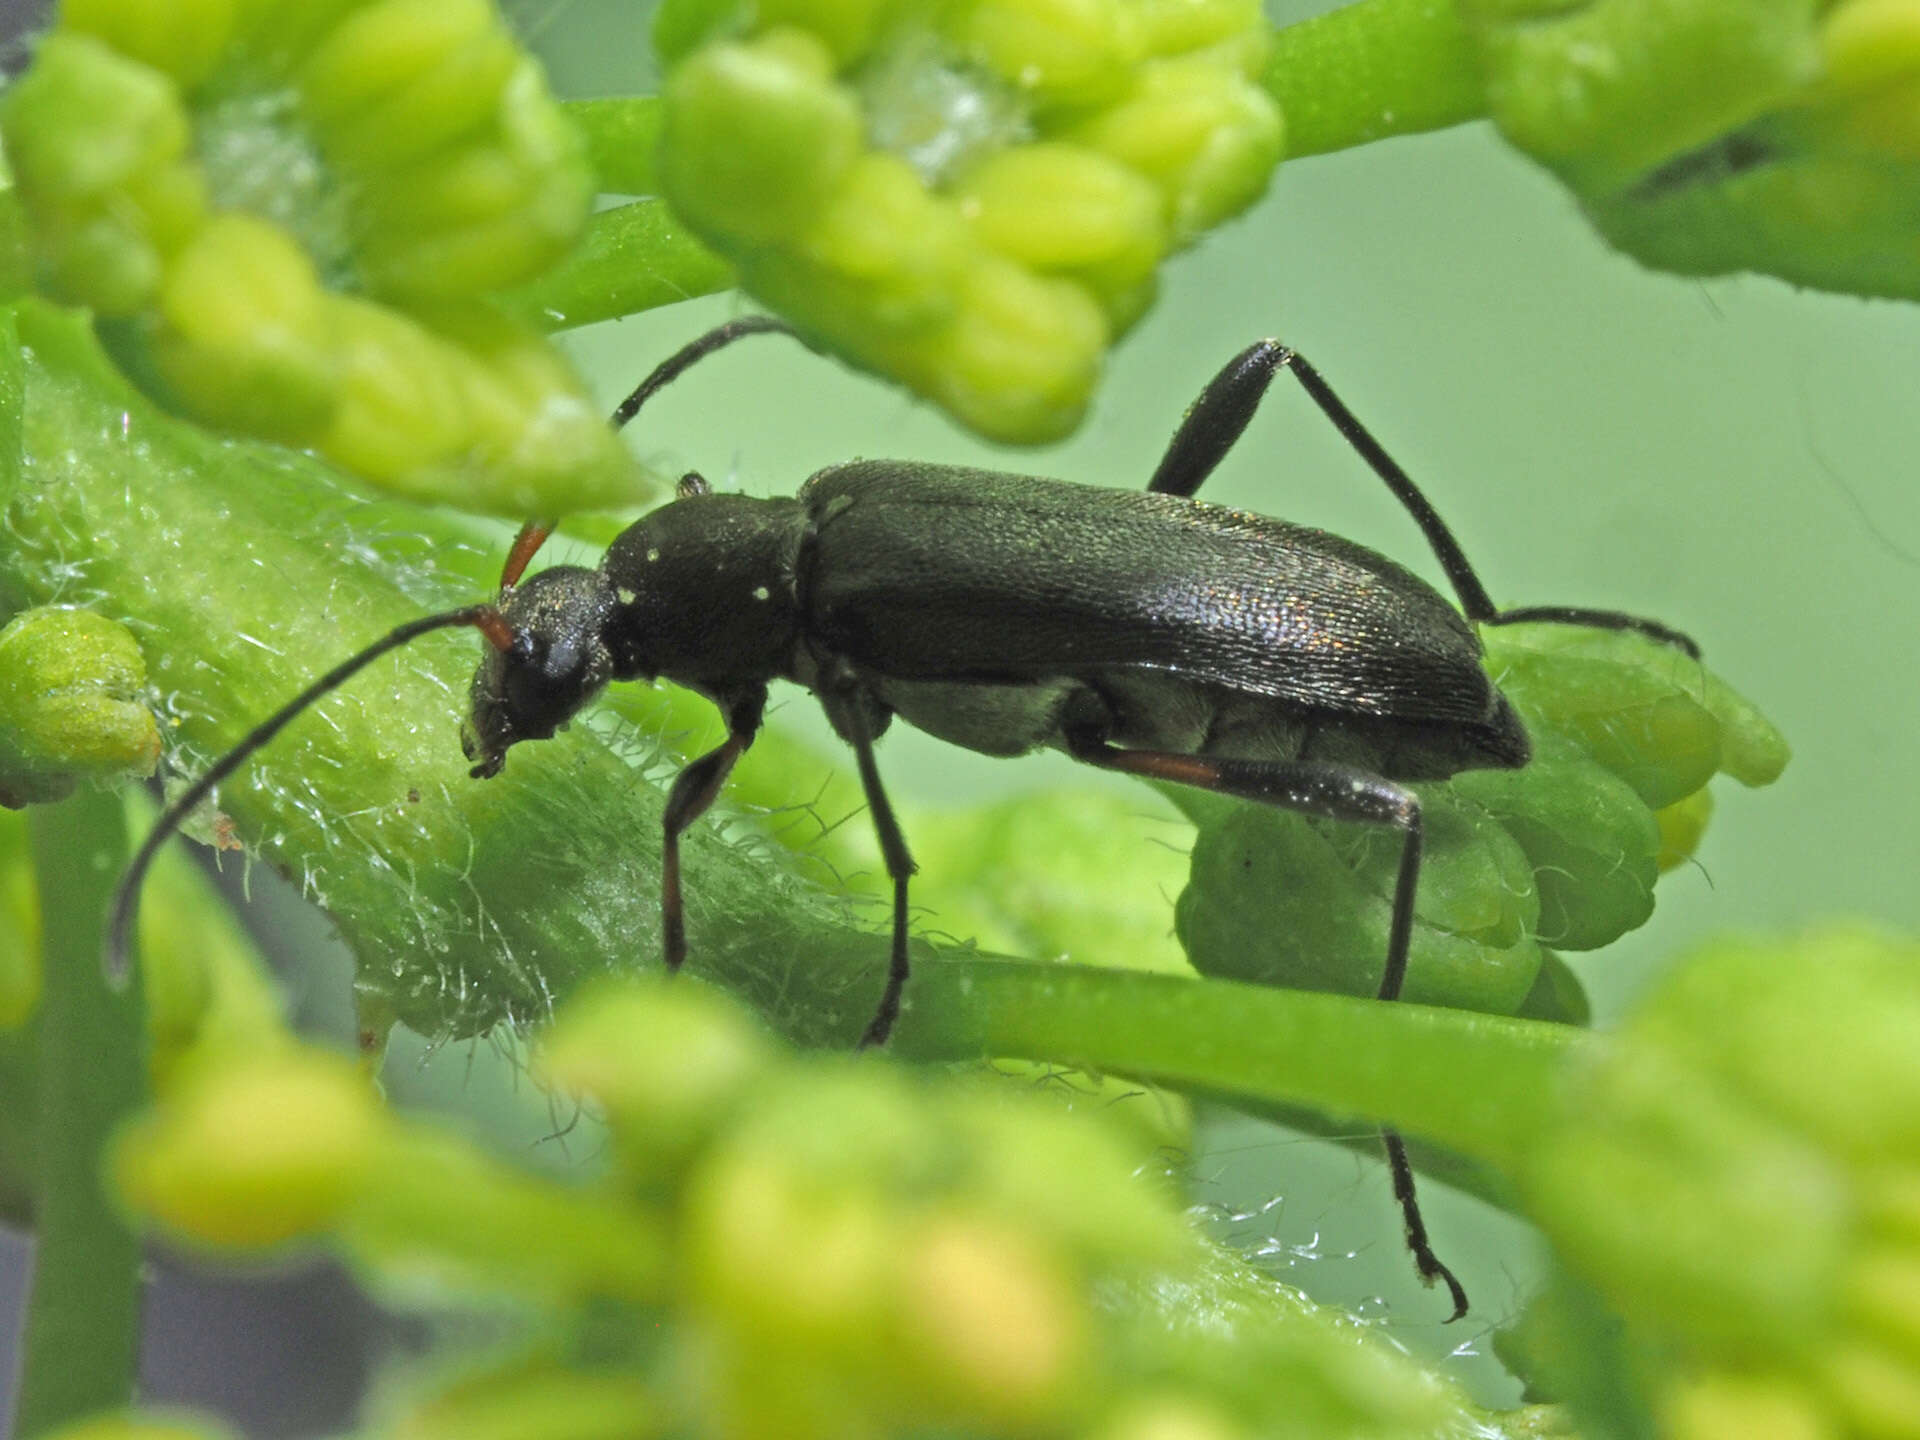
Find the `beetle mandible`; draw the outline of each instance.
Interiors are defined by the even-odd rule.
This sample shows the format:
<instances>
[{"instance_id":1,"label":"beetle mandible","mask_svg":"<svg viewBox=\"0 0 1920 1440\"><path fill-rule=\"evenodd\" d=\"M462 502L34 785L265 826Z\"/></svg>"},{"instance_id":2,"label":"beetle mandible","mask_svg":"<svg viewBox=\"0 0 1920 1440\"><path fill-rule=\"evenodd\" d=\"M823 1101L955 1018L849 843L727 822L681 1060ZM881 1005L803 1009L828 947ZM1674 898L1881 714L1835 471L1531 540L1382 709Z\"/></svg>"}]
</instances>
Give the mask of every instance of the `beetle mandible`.
<instances>
[{"instance_id":1,"label":"beetle mandible","mask_svg":"<svg viewBox=\"0 0 1920 1440\"><path fill-rule=\"evenodd\" d=\"M1403 837L1378 998L1397 999L1404 977L1422 854L1421 806L1407 784L1477 768L1520 768L1531 754L1525 727L1484 671L1475 626L1544 620L1639 631L1699 655L1690 638L1657 622L1601 608L1495 608L1453 535L1414 483L1297 351L1265 339L1234 355L1192 404L1144 491L1122 491L987 470L899 461L855 461L818 471L789 499L714 493L698 475L616 538L598 567L558 566L521 578L552 524L530 521L507 556L498 600L408 622L322 676L217 762L169 806L124 877L110 933L110 967L122 970L136 888L161 841L225 778L307 706L375 658L431 630L470 624L487 639L462 740L476 779L499 773L513 744L550 737L611 681L668 679L708 696L725 716L727 739L680 771L665 803L661 914L665 967L677 971L686 957L678 838L715 800L762 723L770 680L788 679L812 691L853 753L894 891L889 973L861 1046L884 1044L898 1017L908 976L908 882L916 867L877 770L874 745L893 717L967 749L1005 757L1053 746L1092 766L1183 784L1323 817L1392 827ZM1291 374L1420 525L1460 606L1393 561L1336 535L1194 499L1282 370ZM701 336L658 367L613 413L616 428L694 362L748 334L791 331L768 317L742 317ZM1384 1131L1395 1188L1422 1279L1444 1279L1460 1315L1466 1295L1428 1245L1403 1144Z\"/></svg>"}]
</instances>

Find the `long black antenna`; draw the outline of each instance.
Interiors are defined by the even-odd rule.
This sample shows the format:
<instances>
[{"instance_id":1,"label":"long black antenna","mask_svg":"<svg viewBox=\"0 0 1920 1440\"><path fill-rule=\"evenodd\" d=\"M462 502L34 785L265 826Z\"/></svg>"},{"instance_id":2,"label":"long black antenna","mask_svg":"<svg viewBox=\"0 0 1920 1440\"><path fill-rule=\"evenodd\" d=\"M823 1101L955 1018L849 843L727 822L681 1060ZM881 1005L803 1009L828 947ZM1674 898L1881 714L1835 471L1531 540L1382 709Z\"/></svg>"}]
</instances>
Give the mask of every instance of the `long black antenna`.
<instances>
[{"instance_id":1,"label":"long black antenna","mask_svg":"<svg viewBox=\"0 0 1920 1440\"><path fill-rule=\"evenodd\" d=\"M631 421L646 401L698 361L744 337L760 333L777 333L798 336L790 326L775 317L763 315L748 315L723 323L690 342L660 364L612 412L609 423L617 431Z\"/></svg>"},{"instance_id":2,"label":"long black antenna","mask_svg":"<svg viewBox=\"0 0 1920 1440\"><path fill-rule=\"evenodd\" d=\"M110 986L117 990L125 985L129 968L129 943L143 880L160 848L217 786L271 740L300 713L376 659L431 631L464 626L479 628L495 646L510 643L510 632L495 605L482 604L430 615L404 623L325 673L244 737L166 807L129 865L114 893L103 960L104 973Z\"/></svg>"}]
</instances>

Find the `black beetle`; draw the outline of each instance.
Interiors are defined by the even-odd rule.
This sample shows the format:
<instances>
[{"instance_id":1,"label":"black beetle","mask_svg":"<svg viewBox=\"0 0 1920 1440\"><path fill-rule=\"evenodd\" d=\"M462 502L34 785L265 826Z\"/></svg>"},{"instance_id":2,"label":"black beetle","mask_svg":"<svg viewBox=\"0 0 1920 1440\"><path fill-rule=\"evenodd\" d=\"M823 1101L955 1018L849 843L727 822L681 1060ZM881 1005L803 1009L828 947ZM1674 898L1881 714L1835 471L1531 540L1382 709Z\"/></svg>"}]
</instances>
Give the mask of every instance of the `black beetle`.
<instances>
[{"instance_id":1,"label":"black beetle","mask_svg":"<svg viewBox=\"0 0 1920 1440\"><path fill-rule=\"evenodd\" d=\"M684 477L676 498L622 532L596 569L560 565L520 580L551 525L529 523L508 555L498 601L411 621L329 672L243 740L169 807L122 880L110 950L121 970L134 893L157 845L218 783L305 707L373 659L433 629L472 624L488 639L462 740L476 778L498 774L512 744L549 737L611 681L666 678L706 695L724 712L729 738L680 772L665 803L662 906L665 965L674 971L686 957L677 838L712 803L761 724L769 680L788 679L813 691L854 753L894 890L890 974L862 1045L883 1044L897 1019L908 971L908 881L915 867L878 775L873 744L895 715L935 736L988 755L1011 756L1051 745L1086 763L1336 819L1392 826L1404 835L1379 998L1396 999L1404 976L1422 850L1421 807L1406 782L1528 762L1528 735L1485 671L1474 625L1544 620L1637 630L1699 654L1687 637L1659 623L1606 610L1548 607L1496 610L1446 525L1407 476L1298 353L1267 339L1237 354L1200 393L1144 491L1120 491L991 471L897 461L856 461L819 471L790 499L715 494L697 474ZM1418 522L1453 586L1461 609L1393 560L1328 533L1191 498L1243 431L1277 371L1289 370ZM660 366L613 414L617 427L696 360L744 335L786 327L749 316L712 330ZM1423 1279L1444 1278L1461 1314L1466 1296L1426 1242L1403 1146L1387 1131L1395 1188Z\"/></svg>"}]
</instances>

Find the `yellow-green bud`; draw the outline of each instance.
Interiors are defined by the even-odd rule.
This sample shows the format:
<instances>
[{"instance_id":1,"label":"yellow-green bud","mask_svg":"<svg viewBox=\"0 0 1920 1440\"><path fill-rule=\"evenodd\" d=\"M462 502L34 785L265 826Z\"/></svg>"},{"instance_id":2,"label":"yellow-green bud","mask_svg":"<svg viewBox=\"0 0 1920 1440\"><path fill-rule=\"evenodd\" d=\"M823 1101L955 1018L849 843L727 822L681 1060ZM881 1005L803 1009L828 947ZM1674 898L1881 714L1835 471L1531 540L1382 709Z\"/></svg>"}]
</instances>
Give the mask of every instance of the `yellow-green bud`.
<instances>
[{"instance_id":1,"label":"yellow-green bud","mask_svg":"<svg viewBox=\"0 0 1920 1440\"><path fill-rule=\"evenodd\" d=\"M1012 1224L987 1222L958 1213L927 1217L899 1237L892 1322L903 1365L898 1380L933 1405L993 1429L1034 1430L1055 1422L1070 1407L1090 1346L1088 1318L1075 1276L1060 1260Z\"/></svg>"},{"instance_id":2,"label":"yellow-green bud","mask_svg":"<svg viewBox=\"0 0 1920 1440\"><path fill-rule=\"evenodd\" d=\"M977 0L950 9L944 23L951 41L962 55L990 70L1043 106L1084 106L1109 104L1125 91L1133 69L1146 55L1145 43L1133 7L1108 0Z\"/></svg>"},{"instance_id":3,"label":"yellow-green bud","mask_svg":"<svg viewBox=\"0 0 1920 1440\"><path fill-rule=\"evenodd\" d=\"M633 1376L534 1364L493 1371L462 1379L429 1400L405 1410L379 1432L393 1440L645 1440L666 1428L661 1406L646 1385Z\"/></svg>"},{"instance_id":4,"label":"yellow-green bud","mask_svg":"<svg viewBox=\"0 0 1920 1440\"><path fill-rule=\"evenodd\" d=\"M236 0L170 0L166 3L141 3L137 0L62 0L61 19L69 30L95 37L122 54L163 73L187 89L196 87L212 72L232 37L236 18Z\"/></svg>"},{"instance_id":5,"label":"yellow-green bud","mask_svg":"<svg viewBox=\"0 0 1920 1440\"><path fill-rule=\"evenodd\" d=\"M1172 244L1183 247L1259 198L1284 151L1284 126L1279 109L1264 91L1210 53L1146 63L1132 93L1123 102L1072 127L1068 133L1076 140L1114 157L1153 181L1162 192Z\"/></svg>"},{"instance_id":6,"label":"yellow-green bud","mask_svg":"<svg viewBox=\"0 0 1920 1440\"><path fill-rule=\"evenodd\" d=\"M202 420L230 429L296 444L311 444L323 434L340 397L341 373L327 305L313 262L283 230L263 220L229 212L211 220L168 269L158 301L164 323L154 340L155 361L180 404Z\"/></svg>"},{"instance_id":7,"label":"yellow-green bud","mask_svg":"<svg viewBox=\"0 0 1920 1440\"><path fill-rule=\"evenodd\" d=\"M1678 867L1694 855L1711 819L1713 808L1712 790L1703 788L1679 801L1655 812L1654 816L1658 829L1659 845L1656 857L1658 869L1662 872Z\"/></svg>"},{"instance_id":8,"label":"yellow-green bud","mask_svg":"<svg viewBox=\"0 0 1920 1440\"><path fill-rule=\"evenodd\" d=\"M1123 328L1151 303L1155 270L1168 245L1160 192L1137 172L1090 149L1054 143L1029 145L1003 151L973 168L954 189L959 212L986 245L1038 272L1076 277L1103 303L1115 328Z\"/></svg>"},{"instance_id":9,"label":"yellow-green bud","mask_svg":"<svg viewBox=\"0 0 1920 1440\"><path fill-rule=\"evenodd\" d=\"M233 1433L215 1417L186 1414L172 1414L162 1411L127 1411L96 1415L41 1434L41 1440L229 1440Z\"/></svg>"},{"instance_id":10,"label":"yellow-green bud","mask_svg":"<svg viewBox=\"0 0 1920 1440\"><path fill-rule=\"evenodd\" d=\"M125 1128L113 1144L110 1160L113 1182L124 1203L174 1236L208 1246L249 1249L273 1246L332 1227L354 1199L384 1153L386 1118L367 1082L350 1060L310 1048L288 1048L241 1056L216 1054L184 1076L164 1099Z\"/></svg>"},{"instance_id":11,"label":"yellow-green bud","mask_svg":"<svg viewBox=\"0 0 1920 1440\"><path fill-rule=\"evenodd\" d=\"M717 992L684 980L678 982L597 987L570 1001L543 1037L537 1062L539 1072L554 1084L589 1095L601 1107L620 1149L650 1180L673 1174L724 1120L732 1107L772 1062L772 1045L744 1011Z\"/></svg>"},{"instance_id":12,"label":"yellow-green bud","mask_svg":"<svg viewBox=\"0 0 1920 1440\"><path fill-rule=\"evenodd\" d=\"M1772 1413L1817 1420L1827 1435L1904 1435L1920 1411L1920 1064L1920 946L1853 931L1827 931L1793 944L1719 943L1684 964L1566 1089L1562 1121L1528 1156L1523 1182L1528 1206L1566 1264L1618 1312L1647 1368L1641 1379L1655 1406L1684 1421L1673 1432L1693 1440L1728 1434L1738 1417Z\"/></svg>"},{"instance_id":13,"label":"yellow-green bud","mask_svg":"<svg viewBox=\"0 0 1920 1440\"><path fill-rule=\"evenodd\" d=\"M1196 1398L1158 1396L1124 1403L1108 1421L1092 1433L1090 1440L1250 1440L1247 1432Z\"/></svg>"},{"instance_id":14,"label":"yellow-green bud","mask_svg":"<svg viewBox=\"0 0 1920 1440\"><path fill-rule=\"evenodd\" d=\"M165 253L178 243L182 222L194 219L193 190L175 175L188 148L189 122L166 78L90 37L56 32L41 43L31 70L8 90L0 120L21 197L28 213L43 281L57 298L87 305L106 315L128 315L149 302L159 282ZM161 202L159 214L140 204L142 197Z\"/></svg>"},{"instance_id":15,"label":"yellow-green bud","mask_svg":"<svg viewBox=\"0 0 1920 1440\"><path fill-rule=\"evenodd\" d=\"M668 120L662 143L664 181L678 208L695 224L740 246L764 245L793 236L820 212L861 150L861 120L856 100L834 82L831 52L808 32L788 26L768 32L750 44L724 43L707 48L676 69L667 88Z\"/></svg>"},{"instance_id":16,"label":"yellow-green bud","mask_svg":"<svg viewBox=\"0 0 1920 1440\"><path fill-rule=\"evenodd\" d=\"M515 1293L546 1303L575 1303L601 1296L657 1304L666 1283L669 1254L658 1218L600 1186L567 1185L502 1164L468 1141L424 1124L397 1126L378 1176L363 1186L338 1219L339 1240L379 1279L406 1292L460 1290L480 1295Z\"/></svg>"},{"instance_id":17,"label":"yellow-green bud","mask_svg":"<svg viewBox=\"0 0 1920 1440\"><path fill-rule=\"evenodd\" d=\"M141 698L147 681L144 659L130 631L90 611L46 607L22 612L0 630L0 803L12 807L62 798L82 779L101 782L151 774L159 754L159 734L151 712Z\"/></svg>"}]
</instances>

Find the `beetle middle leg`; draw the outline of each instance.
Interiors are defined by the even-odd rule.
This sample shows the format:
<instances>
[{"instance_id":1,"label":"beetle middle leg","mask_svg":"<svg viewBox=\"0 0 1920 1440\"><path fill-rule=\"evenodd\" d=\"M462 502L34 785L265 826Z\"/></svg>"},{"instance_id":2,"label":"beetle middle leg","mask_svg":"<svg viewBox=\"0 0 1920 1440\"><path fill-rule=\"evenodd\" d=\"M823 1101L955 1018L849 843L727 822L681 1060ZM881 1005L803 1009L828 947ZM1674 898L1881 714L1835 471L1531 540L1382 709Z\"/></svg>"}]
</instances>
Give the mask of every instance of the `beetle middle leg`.
<instances>
[{"instance_id":1,"label":"beetle middle leg","mask_svg":"<svg viewBox=\"0 0 1920 1440\"><path fill-rule=\"evenodd\" d=\"M663 811L662 888L662 932L664 965L669 974L679 971L687 955L679 859L679 836L714 803L739 757L749 748L762 720L767 693L763 687L725 706L729 735L721 745L690 762L674 780Z\"/></svg>"},{"instance_id":2,"label":"beetle middle leg","mask_svg":"<svg viewBox=\"0 0 1920 1440\"><path fill-rule=\"evenodd\" d=\"M1262 339L1236 355L1215 375L1189 409L1147 487L1152 492L1192 497L1244 432L1279 370L1288 370L1353 449L1365 460L1416 522L1446 574L1467 617L1478 624L1496 625L1540 621L1637 632L1699 658L1699 646L1687 635L1660 622L1614 610L1563 606L1531 606L1504 610L1497 608L1449 527L1405 470L1397 463L1305 357L1274 339Z\"/></svg>"},{"instance_id":3,"label":"beetle middle leg","mask_svg":"<svg viewBox=\"0 0 1920 1440\"><path fill-rule=\"evenodd\" d=\"M917 868L880 778L874 754L876 727L872 722L865 692L845 662L830 664L817 692L835 729L853 749L861 782L893 889L892 929L888 978L876 1011L858 1043L861 1049L885 1044L898 1017L905 983L909 976L908 941L908 885Z\"/></svg>"},{"instance_id":4,"label":"beetle middle leg","mask_svg":"<svg viewBox=\"0 0 1920 1440\"><path fill-rule=\"evenodd\" d=\"M1388 951L1376 997L1387 1002L1398 999L1403 988L1423 849L1423 821L1418 797L1409 789L1353 766L1310 760L1249 760L1116 747L1097 735L1082 731L1067 734L1067 749L1075 759L1102 768L1176 783L1327 818L1389 826L1401 831L1403 839L1391 913ZM1384 1126L1381 1133L1387 1152L1395 1197L1401 1208L1407 1243L1423 1282L1442 1281L1450 1293L1455 1320L1465 1313L1469 1301L1459 1281L1433 1251L1418 1204L1412 1168L1400 1135Z\"/></svg>"}]
</instances>

